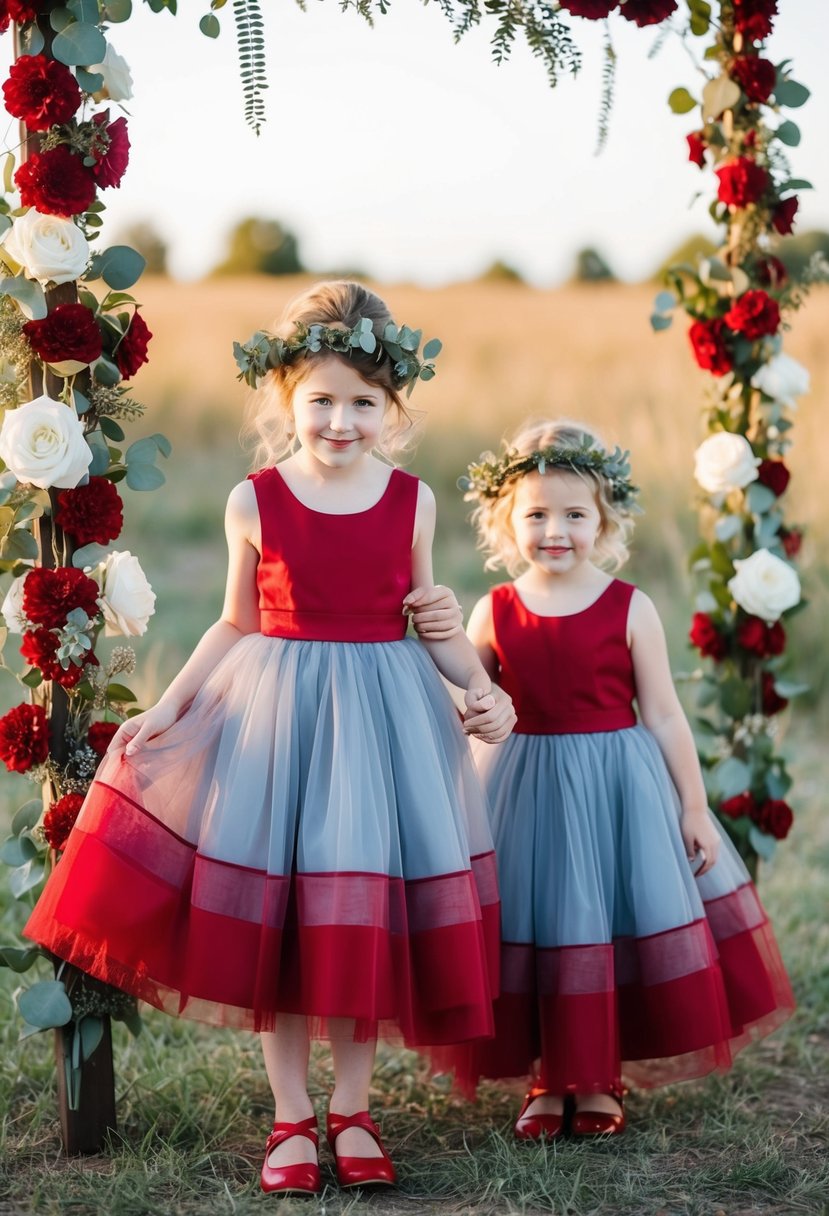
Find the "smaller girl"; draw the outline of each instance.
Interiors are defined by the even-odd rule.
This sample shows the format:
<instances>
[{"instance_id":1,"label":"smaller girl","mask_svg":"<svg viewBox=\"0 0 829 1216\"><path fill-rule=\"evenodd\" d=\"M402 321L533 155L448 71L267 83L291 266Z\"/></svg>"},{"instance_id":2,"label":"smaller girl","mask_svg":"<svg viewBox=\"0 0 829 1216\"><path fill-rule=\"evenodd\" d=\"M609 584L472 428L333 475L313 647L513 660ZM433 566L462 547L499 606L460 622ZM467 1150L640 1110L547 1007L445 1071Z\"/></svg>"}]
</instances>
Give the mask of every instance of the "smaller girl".
<instances>
[{"instance_id":1,"label":"smaller girl","mask_svg":"<svg viewBox=\"0 0 829 1216\"><path fill-rule=\"evenodd\" d=\"M646 1087L726 1069L736 1051L788 1018L794 1001L767 917L740 859L710 815L692 734L674 690L663 630L653 603L643 592L607 573L624 562L636 490L629 480L627 454L607 450L589 428L568 422L541 422L525 427L501 458L486 453L464 479L489 569L503 563L518 578L494 589L474 607L468 630L487 671L512 696L519 721L511 738L478 759L490 800L502 903L501 995L496 1004L496 1039L453 1054L462 1080L534 1074L515 1126L515 1137L614 1134L624 1130L623 1079Z\"/></svg>"}]
</instances>

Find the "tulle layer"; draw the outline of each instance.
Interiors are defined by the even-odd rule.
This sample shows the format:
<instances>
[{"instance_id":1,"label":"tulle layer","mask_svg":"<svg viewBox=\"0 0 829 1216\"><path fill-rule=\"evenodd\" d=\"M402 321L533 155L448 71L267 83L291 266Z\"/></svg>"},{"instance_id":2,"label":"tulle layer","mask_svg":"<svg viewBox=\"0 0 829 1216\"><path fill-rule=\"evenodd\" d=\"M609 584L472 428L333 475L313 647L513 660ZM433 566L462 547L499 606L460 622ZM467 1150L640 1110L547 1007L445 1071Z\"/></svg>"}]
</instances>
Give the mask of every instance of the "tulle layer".
<instances>
[{"instance_id":1,"label":"tulle layer","mask_svg":"<svg viewBox=\"0 0 829 1216\"><path fill-rule=\"evenodd\" d=\"M92 786L64 854L26 927L28 935L85 970L169 1012L223 1025L271 1030L278 1012L307 1014L319 1027L334 1019L353 1019L357 1038L393 1029L412 1045L458 1042L490 1035L499 961L499 913L495 865L481 792L454 709L428 657L416 643L348 644L296 642L253 635L233 648L183 719L133 760L108 758Z\"/></svg>"}]
</instances>

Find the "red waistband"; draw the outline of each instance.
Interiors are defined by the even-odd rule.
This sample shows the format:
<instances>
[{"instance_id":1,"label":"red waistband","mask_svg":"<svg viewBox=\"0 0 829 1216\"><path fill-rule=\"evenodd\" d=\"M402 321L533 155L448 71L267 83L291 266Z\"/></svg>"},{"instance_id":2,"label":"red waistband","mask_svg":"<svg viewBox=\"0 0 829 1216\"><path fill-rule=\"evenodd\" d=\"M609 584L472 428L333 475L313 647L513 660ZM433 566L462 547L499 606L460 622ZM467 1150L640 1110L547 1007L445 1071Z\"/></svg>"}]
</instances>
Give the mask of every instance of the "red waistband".
<instances>
[{"instance_id":1,"label":"red waistband","mask_svg":"<svg viewBox=\"0 0 829 1216\"><path fill-rule=\"evenodd\" d=\"M597 733L628 728L637 725L637 719L632 707L623 706L618 708L596 709L564 713L557 715L524 712L518 714L518 720L514 728L514 733L531 735L558 734Z\"/></svg>"},{"instance_id":2,"label":"red waistband","mask_svg":"<svg viewBox=\"0 0 829 1216\"><path fill-rule=\"evenodd\" d=\"M407 619L403 614L381 615L351 614L279 610L262 610L260 614L260 628L263 635L304 640L364 642L380 642L401 640L406 635Z\"/></svg>"}]
</instances>

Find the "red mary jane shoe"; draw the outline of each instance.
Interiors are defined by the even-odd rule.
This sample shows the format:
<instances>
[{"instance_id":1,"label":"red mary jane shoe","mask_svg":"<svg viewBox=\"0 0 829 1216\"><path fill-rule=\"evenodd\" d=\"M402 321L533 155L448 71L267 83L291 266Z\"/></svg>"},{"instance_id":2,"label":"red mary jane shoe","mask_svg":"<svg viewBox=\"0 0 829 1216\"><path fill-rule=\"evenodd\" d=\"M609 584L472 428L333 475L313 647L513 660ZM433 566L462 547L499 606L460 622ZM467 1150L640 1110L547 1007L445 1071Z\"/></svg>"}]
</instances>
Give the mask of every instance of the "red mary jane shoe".
<instances>
[{"instance_id":1,"label":"red mary jane shoe","mask_svg":"<svg viewBox=\"0 0 829 1216\"><path fill-rule=\"evenodd\" d=\"M318 1149L318 1136L316 1115L295 1123L275 1122L266 1143L265 1157L261 1173L261 1188L263 1192L300 1195L314 1195L320 1193L322 1189L320 1170L317 1162L303 1162L274 1167L269 1165L269 1157L272 1150L293 1136L305 1136Z\"/></svg>"},{"instance_id":2,"label":"red mary jane shoe","mask_svg":"<svg viewBox=\"0 0 829 1216\"><path fill-rule=\"evenodd\" d=\"M618 1092L611 1092L610 1096L619 1104L619 1113L612 1113L587 1109L577 1110L573 1114L571 1124L571 1131L574 1136L603 1136L618 1135L624 1132L626 1124L623 1103L622 1094Z\"/></svg>"},{"instance_id":3,"label":"red mary jane shoe","mask_svg":"<svg viewBox=\"0 0 829 1216\"><path fill-rule=\"evenodd\" d=\"M564 1100L564 1107L561 1114L538 1113L526 1114L527 1109L536 1098L548 1095L550 1091L534 1086L527 1094L514 1125L514 1134L516 1139L533 1141L558 1138L564 1133L570 1098L569 1094Z\"/></svg>"},{"instance_id":4,"label":"red mary jane shoe","mask_svg":"<svg viewBox=\"0 0 829 1216\"><path fill-rule=\"evenodd\" d=\"M329 1112L327 1118L327 1139L336 1163L336 1174L339 1185L344 1188L395 1184L397 1180L396 1171L381 1141L379 1128L366 1110L347 1116ZM376 1142L383 1155L378 1157L351 1157L338 1155L335 1146L338 1136L347 1128L358 1127L366 1131Z\"/></svg>"}]
</instances>

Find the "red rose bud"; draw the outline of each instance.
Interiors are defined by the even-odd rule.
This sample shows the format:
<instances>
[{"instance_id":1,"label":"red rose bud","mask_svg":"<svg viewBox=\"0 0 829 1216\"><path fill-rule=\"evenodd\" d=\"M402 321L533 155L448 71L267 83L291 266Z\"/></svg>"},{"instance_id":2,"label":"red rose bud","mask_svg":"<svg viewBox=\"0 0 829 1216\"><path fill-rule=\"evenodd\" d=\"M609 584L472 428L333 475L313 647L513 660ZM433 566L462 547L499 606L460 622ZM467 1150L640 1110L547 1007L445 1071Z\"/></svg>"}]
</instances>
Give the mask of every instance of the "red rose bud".
<instances>
[{"instance_id":1,"label":"red rose bud","mask_svg":"<svg viewBox=\"0 0 829 1216\"><path fill-rule=\"evenodd\" d=\"M763 459L758 467L758 481L763 485L769 488L778 497L784 493L790 480L790 473L782 460Z\"/></svg>"},{"instance_id":2,"label":"red rose bud","mask_svg":"<svg viewBox=\"0 0 829 1216\"><path fill-rule=\"evenodd\" d=\"M803 535L801 531L795 528L789 529L785 527L781 527L779 534L780 539L785 553L788 558L795 558L799 553L802 545Z\"/></svg>"},{"instance_id":3,"label":"red rose bud","mask_svg":"<svg viewBox=\"0 0 829 1216\"><path fill-rule=\"evenodd\" d=\"M783 710L788 704L788 700L777 693L775 687L774 676L769 672L762 672L762 678L761 697L763 714L769 717Z\"/></svg>"},{"instance_id":4,"label":"red rose bud","mask_svg":"<svg viewBox=\"0 0 829 1216\"><path fill-rule=\"evenodd\" d=\"M773 62L753 55L752 57L735 59L731 67L730 75L740 86L747 99L754 103L762 103L768 100L774 89L776 81L776 70Z\"/></svg>"},{"instance_id":5,"label":"red rose bud","mask_svg":"<svg viewBox=\"0 0 829 1216\"><path fill-rule=\"evenodd\" d=\"M795 194L777 203L772 213L772 226L779 235L787 235L792 233L793 229L794 218L798 210L799 200Z\"/></svg>"},{"instance_id":6,"label":"red rose bud","mask_svg":"<svg viewBox=\"0 0 829 1216\"><path fill-rule=\"evenodd\" d=\"M9 78L2 86L7 111L13 116L22 120L30 131L46 131L53 125L67 123L76 112L82 101L81 91L73 75L66 66L41 54L21 56L11 67Z\"/></svg>"},{"instance_id":7,"label":"red rose bud","mask_svg":"<svg viewBox=\"0 0 829 1216\"><path fill-rule=\"evenodd\" d=\"M83 796L77 793L70 793L51 804L44 817L43 824L44 834L51 847L59 851L63 850L67 843L69 835L76 821L84 800Z\"/></svg>"},{"instance_id":8,"label":"red rose bud","mask_svg":"<svg viewBox=\"0 0 829 1216\"><path fill-rule=\"evenodd\" d=\"M0 720L0 756L9 771L26 772L34 765L44 763L49 756L48 725L45 709L40 705L21 704L6 713Z\"/></svg>"},{"instance_id":9,"label":"red rose bud","mask_svg":"<svg viewBox=\"0 0 829 1216\"><path fill-rule=\"evenodd\" d=\"M70 360L89 365L101 356L103 345L102 336L94 315L85 305L78 303L59 304L46 318L26 322L22 329L36 355L45 362L55 364Z\"/></svg>"},{"instance_id":10,"label":"red rose bud","mask_svg":"<svg viewBox=\"0 0 829 1216\"><path fill-rule=\"evenodd\" d=\"M777 0L734 0L734 16L735 28L747 41L761 41L770 35L772 28L772 19L777 13Z\"/></svg>"},{"instance_id":11,"label":"red rose bud","mask_svg":"<svg viewBox=\"0 0 829 1216\"><path fill-rule=\"evenodd\" d=\"M127 331L116 347L114 354L115 361L124 380L131 378L144 363L148 362L147 349L149 341L153 336L142 316L136 308Z\"/></svg>"},{"instance_id":12,"label":"red rose bud","mask_svg":"<svg viewBox=\"0 0 829 1216\"><path fill-rule=\"evenodd\" d=\"M700 368L711 371L714 375L719 376L731 371L733 364L724 337L724 327L721 319L694 321L689 330L689 338L695 358Z\"/></svg>"},{"instance_id":13,"label":"red rose bud","mask_svg":"<svg viewBox=\"0 0 829 1216\"><path fill-rule=\"evenodd\" d=\"M757 202L765 192L769 180L767 171L752 159L740 156L719 167L715 171L719 179L718 197L721 202L739 208L744 208Z\"/></svg>"},{"instance_id":14,"label":"red rose bud","mask_svg":"<svg viewBox=\"0 0 829 1216\"><path fill-rule=\"evenodd\" d=\"M619 0L560 0L560 7L572 15L586 18L592 20L605 19L611 11L618 7Z\"/></svg>"},{"instance_id":15,"label":"red rose bud","mask_svg":"<svg viewBox=\"0 0 829 1216\"><path fill-rule=\"evenodd\" d=\"M764 286L776 290L780 289L787 281L788 275L785 265L780 259L772 255L764 255L759 258L755 267L755 274L758 281Z\"/></svg>"},{"instance_id":16,"label":"red rose bud","mask_svg":"<svg viewBox=\"0 0 829 1216\"><path fill-rule=\"evenodd\" d=\"M58 508L55 517L56 523L82 547L90 543L105 545L118 538L123 526L123 502L114 485L107 478L92 476L87 485L61 491L57 495Z\"/></svg>"},{"instance_id":17,"label":"red rose bud","mask_svg":"<svg viewBox=\"0 0 829 1216\"><path fill-rule=\"evenodd\" d=\"M621 7L621 15L627 19L634 22L639 28L662 22L678 8L677 0L626 0Z\"/></svg>"},{"instance_id":18,"label":"red rose bud","mask_svg":"<svg viewBox=\"0 0 829 1216\"><path fill-rule=\"evenodd\" d=\"M708 145L703 138L703 131L690 132L686 137L689 149L689 161L697 165L701 168L705 168L705 151Z\"/></svg>"},{"instance_id":19,"label":"red rose bud","mask_svg":"<svg viewBox=\"0 0 829 1216\"><path fill-rule=\"evenodd\" d=\"M727 641L717 628L708 614L698 612L693 615L689 638L691 642L700 652L703 657L710 657L716 660L721 660L727 654Z\"/></svg>"},{"instance_id":20,"label":"red rose bud","mask_svg":"<svg viewBox=\"0 0 829 1216\"><path fill-rule=\"evenodd\" d=\"M786 839L793 822L793 813L790 807L785 801L777 799L769 799L762 804L753 817L760 830L779 840Z\"/></svg>"},{"instance_id":21,"label":"red rose bud","mask_svg":"<svg viewBox=\"0 0 829 1216\"><path fill-rule=\"evenodd\" d=\"M102 758L105 754L115 734L119 728L117 723L107 722L95 722L90 725L88 733L88 742L91 748Z\"/></svg>"},{"instance_id":22,"label":"red rose bud","mask_svg":"<svg viewBox=\"0 0 829 1216\"><path fill-rule=\"evenodd\" d=\"M777 332L780 324L780 312L778 303L763 290L749 290L737 299L724 318L725 323L733 330L751 340L773 335Z\"/></svg>"},{"instance_id":23,"label":"red rose bud","mask_svg":"<svg viewBox=\"0 0 829 1216\"><path fill-rule=\"evenodd\" d=\"M719 808L720 814L735 819L745 816L753 816L756 811L756 803L753 795L749 790L721 802Z\"/></svg>"},{"instance_id":24,"label":"red rose bud","mask_svg":"<svg viewBox=\"0 0 829 1216\"><path fill-rule=\"evenodd\" d=\"M743 649L764 658L781 654L785 648L786 637L784 628L779 621L771 625L755 616L747 616L739 623L736 633L737 644Z\"/></svg>"},{"instance_id":25,"label":"red rose bud","mask_svg":"<svg viewBox=\"0 0 829 1216\"><path fill-rule=\"evenodd\" d=\"M22 206L33 206L38 212L69 217L85 212L95 198L95 179L79 157L62 144L41 153L34 152L18 169L14 179L19 190Z\"/></svg>"},{"instance_id":26,"label":"red rose bud","mask_svg":"<svg viewBox=\"0 0 829 1216\"><path fill-rule=\"evenodd\" d=\"M129 161L130 143L127 131L126 118L119 117L103 129L96 138L93 149L96 162L91 171L98 185L103 188L119 186ZM108 114L102 113L95 116L93 121L102 126L107 122Z\"/></svg>"},{"instance_id":27,"label":"red rose bud","mask_svg":"<svg viewBox=\"0 0 829 1216\"><path fill-rule=\"evenodd\" d=\"M69 613L79 607L92 619L99 611L97 601L100 595L100 590L96 582L85 575L81 569L63 567L50 569L36 566L26 577L23 587L23 616L32 623L43 625L50 629L59 628L65 625Z\"/></svg>"}]
</instances>

